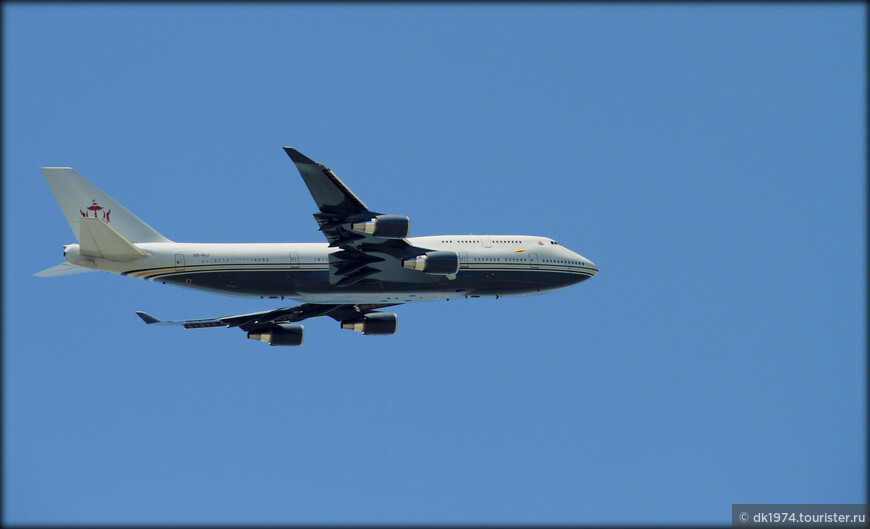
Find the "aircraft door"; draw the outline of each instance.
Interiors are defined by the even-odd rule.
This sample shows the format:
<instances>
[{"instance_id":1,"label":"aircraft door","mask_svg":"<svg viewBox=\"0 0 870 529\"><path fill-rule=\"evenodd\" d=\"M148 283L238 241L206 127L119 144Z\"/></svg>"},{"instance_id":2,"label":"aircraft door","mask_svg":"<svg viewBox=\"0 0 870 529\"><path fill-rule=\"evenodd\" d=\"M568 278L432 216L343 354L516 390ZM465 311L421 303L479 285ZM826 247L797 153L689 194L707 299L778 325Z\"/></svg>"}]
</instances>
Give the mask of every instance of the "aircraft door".
<instances>
[{"instance_id":1,"label":"aircraft door","mask_svg":"<svg viewBox=\"0 0 870 529\"><path fill-rule=\"evenodd\" d=\"M481 244L482 242L483 247L488 248L492 247L491 239L487 236L481 236L480 238Z\"/></svg>"},{"instance_id":2,"label":"aircraft door","mask_svg":"<svg viewBox=\"0 0 870 529\"><path fill-rule=\"evenodd\" d=\"M529 254L530 264L530 268L535 269L539 268L538 267L538 258L537 253L531 253Z\"/></svg>"},{"instance_id":3,"label":"aircraft door","mask_svg":"<svg viewBox=\"0 0 870 529\"><path fill-rule=\"evenodd\" d=\"M468 259L467 252L459 252L460 269L468 268Z\"/></svg>"},{"instance_id":4,"label":"aircraft door","mask_svg":"<svg viewBox=\"0 0 870 529\"><path fill-rule=\"evenodd\" d=\"M176 254L175 257L175 270L178 271L182 271L185 269L184 256L183 254Z\"/></svg>"},{"instance_id":5,"label":"aircraft door","mask_svg":"<svg viewBox=\"0 0 870 529\"><path fill-rule=\"evenodd\" d=\"M289 256L290 260L290 267L293 268L298 268L300 264L299 260L299 256L298 252L290 252Z\"/></svg>"}]
</instances>

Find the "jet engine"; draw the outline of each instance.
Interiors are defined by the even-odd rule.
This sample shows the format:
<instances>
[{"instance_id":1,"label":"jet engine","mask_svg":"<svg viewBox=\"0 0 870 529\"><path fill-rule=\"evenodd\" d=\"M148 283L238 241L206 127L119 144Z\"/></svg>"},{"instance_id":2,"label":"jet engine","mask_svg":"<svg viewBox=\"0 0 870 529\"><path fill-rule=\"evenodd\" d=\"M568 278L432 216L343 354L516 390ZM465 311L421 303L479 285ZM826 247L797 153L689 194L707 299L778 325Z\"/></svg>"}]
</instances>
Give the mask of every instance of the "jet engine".
<instances>
[{"instance_id":1,"label":"jet engine","mask_svg":"<svg viewBox=\"0 0 870 529\"><path fill-rule=\"evenodd\" d=\"M408 216L392 215L378 215L370 220L351 224L351 230L384 238L399 239L407 237L410 229L409 220Z\"/></svg>"},{"instance_id":2,"label":"jet engine","mask_svg":"<svg viewBox=\"0 0 870 529\"><path fill-rule=\"evenodd\" d=\"M459 257L456 252L448 251L434 251L416 257L411 259L406 259L402 261L402 266L409 269L419 270L425 273L443 275L452 275L458 272L460 264Z\"/></svg>"},{"instance_id":3,"label":"jet engine","mask_svg":"<svg viewBox=\"0 0 870 529\"><path fill-rule=\"evenodd\" d=\"M393 313L387 313L373 312L356 319L343 321L341 323L341 329L358 331L366 335L388 335L395 334L397 330L397 315Z\"/></svg>"},{"instance_id":4,"label":"jet engine","mask_svg":"<svg viewBox=\"0 0 870 529\"><path fill-rule=\"evenodd\" d=\"M268 328L248 332L248 338L265 342L272 346L297 346L302 345L304 338L304 330L303 325L286 323L272 325Z\"/></svg>"}]
</instances>

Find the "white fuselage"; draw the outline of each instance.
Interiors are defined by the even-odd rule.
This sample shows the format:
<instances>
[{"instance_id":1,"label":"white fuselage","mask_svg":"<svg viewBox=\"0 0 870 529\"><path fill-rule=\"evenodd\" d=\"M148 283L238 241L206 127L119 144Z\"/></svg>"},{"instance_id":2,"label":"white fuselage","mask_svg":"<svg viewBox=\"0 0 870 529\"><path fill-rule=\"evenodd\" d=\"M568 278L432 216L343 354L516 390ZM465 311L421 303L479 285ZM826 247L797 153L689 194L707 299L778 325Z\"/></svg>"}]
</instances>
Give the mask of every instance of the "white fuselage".
<instances>
[{"instance_id":1,"label":"white fuselage","mask_svg":"<svg viewBox=\"0 0 870 529\"><path fill-rule=\"evenodd\" d=\"M598 269L592 262L545 237L510 235L475 236L469 235L449 235L406 238L409 244L429 249L457 252L460 258L460 269L454 276L435 275L407 269L390 260L373 265L379 272L364 281L345 287L336 286L330 275L330 255L338 251L324 243L140 243L136 246L148 255L139 259L123 261L87 257L80 254L78 244L65 246L65 257L72 264L144 279L223 294L267 298L289 298L310 303L398 303L439 300L463 297L524 295L552 291L575 284L595 275Z\"/></svg>"}]
</instances>

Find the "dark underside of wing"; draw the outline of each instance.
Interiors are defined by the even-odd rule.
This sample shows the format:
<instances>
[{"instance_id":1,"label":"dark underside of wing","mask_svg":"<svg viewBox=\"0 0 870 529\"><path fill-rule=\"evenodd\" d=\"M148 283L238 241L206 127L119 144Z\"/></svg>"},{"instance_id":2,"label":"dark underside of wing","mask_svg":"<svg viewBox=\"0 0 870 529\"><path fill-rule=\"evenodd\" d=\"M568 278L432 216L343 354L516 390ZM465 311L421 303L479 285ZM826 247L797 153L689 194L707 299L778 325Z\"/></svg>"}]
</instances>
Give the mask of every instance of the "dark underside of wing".
<instances>
[{"instance_id":1,"label":"dark underside of wing","mask_svg":"<svg viewBox=\"0 0 870 529\"><path fill-rule=\"evenodd\" d=\"M295 164L319 210L314 216L330 247L339 249L329 254L330 282L337 287L346 287L368 278L378 280L378 274L389 268L402 270L402 259L414 257L431 250L412 246L406 240L409 227L409 218L395 215L385 215L371 210L327 167L312 160L291 147L284 147L285 151ZM181 325L186 328L237 327L247 332L278 328L282 323L293 323L316 317L327 316L343 323L348 322L355 324L363 316L374 319L376 310L398 304L306 304L246 314L204 319L163 321L143 312L136 312L146 324L165 325ZM363 332L371 334L392 334L395 330L395 315L381 314L393 317L389 332L379 329L366 330L363 326ZM388 318L378 318L370 324L387 323Z\"/></svg>"},{"instance_id":2,"label":"dark underside of wing","mask_svg":"<svg viewBox=\"0 0 870 529\"><path fill-rule=\"evenodd\" d=\"M378 232L370 233L352 229L353 224L370 222L374 219L386 217L380 213L371 210L327 167L312 160L291 147L284 147L285 151L295 164L319 210L314 216L330 247L341 249L329 255L330 271L330 282L337 287L345 287L376 275L384 269L381 264L401 266L400 262L389 263L385 261L398 261L416 256L428 250L413 247L401 236L386 237L378 236Z\"/></svg>"},{"instance_id":3,"label":"dark underside of wing","mask_svg":"<svg viewBox=\"0 0 870 529\"><path fill-rule=\"evenodd\" d=\"M267 328L279 323L293 323L316 317L327 316L339 321L351 320L379 309L397 305L398 304L302 304L296 306L245 314L206 319L163 321L143 312L137 312L141 319L149 324L168 325L182 325L187 329L217 327L238 327L245 331L254 331Z\"/></svg>"}]
</instances>

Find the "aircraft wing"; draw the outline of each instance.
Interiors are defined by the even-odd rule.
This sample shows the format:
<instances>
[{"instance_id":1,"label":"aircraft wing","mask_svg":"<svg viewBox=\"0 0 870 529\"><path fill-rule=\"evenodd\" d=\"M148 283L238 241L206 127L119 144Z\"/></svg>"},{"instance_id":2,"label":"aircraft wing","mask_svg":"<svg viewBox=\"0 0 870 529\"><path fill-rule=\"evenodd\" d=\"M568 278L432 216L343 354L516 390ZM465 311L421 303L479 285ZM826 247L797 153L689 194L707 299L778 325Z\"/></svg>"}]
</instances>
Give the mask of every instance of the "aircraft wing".
<instances>
[{"instance_id":1,"label":"aircraft wing","mask_svg":"<svg viewBox=\"0 0 870 529\"><path fill-rule=\"evenodd\" d=\"M382 214L371 210L327 167L310 159L292 147L284 147L285 151L297 167L319 210L314 216L330 247L337 247L342 250L330 254L330 282L338 287L350 285L382 271L384 261L407 259L418 256L428 250L412 247L405 239L408 233L409 221L407 217Z\"/></svg>"},{"instance_id":2,"label":"aircraft wing","mask_svg":"<svg viewBox=\"0 0 870 529\"><path fill-rule=\"evenodd\" d=\"M301 305L245 314L201 319L163 321L145 312L137 311L136 313L146 324L169 325L183 325L186 329L214 327L238 327L245 331L250 331L268 327L276 323L282 323L297 322L314 317L329 316L337 321L341 321L353 319L377 309L393 306L398 304L362 304L358 305L340 304L301 304Z\"/></svg>"},{"instance_id":3,"label":"aircraft wing","mask_svg":"<svg viewBox=\"0 0 870 529\"><path fill-rule=\"evenodd\" d=\"M285 151L296 166L320 211L322 216L336 221L336 227L326 226L318 220L322 230L333 233L340 225L355 220L369 220L369 215L378 213L371 212L363 202L329 169L322 164L315 162L292 147L284 147Z\"/></svg>"}]
</instances>

